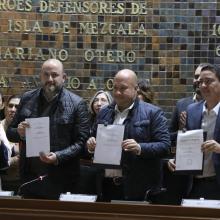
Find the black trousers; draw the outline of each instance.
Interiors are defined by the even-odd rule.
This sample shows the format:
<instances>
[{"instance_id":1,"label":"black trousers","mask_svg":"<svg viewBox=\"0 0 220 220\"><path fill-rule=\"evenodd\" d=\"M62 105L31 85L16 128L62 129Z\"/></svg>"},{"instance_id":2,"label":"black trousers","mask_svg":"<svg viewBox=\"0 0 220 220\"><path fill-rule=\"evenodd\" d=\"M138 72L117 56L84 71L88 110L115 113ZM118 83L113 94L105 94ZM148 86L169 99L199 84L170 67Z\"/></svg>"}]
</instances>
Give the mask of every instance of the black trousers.
<instances>
[{"instance_id":1,"label":"black trousers","mask_svg":"<svg viewBox=\"0 0 220 220\"><path fill-rule=\"evenodd\" d=\"M109 178L105 177L103 178L102 189L102 196L101 201L106 202L110 202L112 200L124 200L123 185L122 178L117 178L119 177L113 178Z\"/></svg>"},{"instance_id":2,"label":"black trousers","mask_svg":"<svg viewBox=\"0 0 220 220\"><path fill-rule=\"evenodd\" d=\"M214 177L209 177L205 178L194 178L193 182L193 186L191 191L189 195L189 198L194 199L205 198L203 199L219 200L220 198L220 187L218 183L216 178Z\"/></svg>"},{"instance_id":3,"label":"black trousers","mask_svg":"<svg viewBox=\"0 0 220 220\"><path fill-rule=\"evenodd\" d=\"M58 200L61 193L72 192L70 193L75 193L76 183L74 183L70 180L68 181L64 181L52 179L47 176L43 178L32 179L31 181L25 183L20 186L18 194L22 196L23 198L32 199L41 199Z\"/></svg>"}]
</instances>

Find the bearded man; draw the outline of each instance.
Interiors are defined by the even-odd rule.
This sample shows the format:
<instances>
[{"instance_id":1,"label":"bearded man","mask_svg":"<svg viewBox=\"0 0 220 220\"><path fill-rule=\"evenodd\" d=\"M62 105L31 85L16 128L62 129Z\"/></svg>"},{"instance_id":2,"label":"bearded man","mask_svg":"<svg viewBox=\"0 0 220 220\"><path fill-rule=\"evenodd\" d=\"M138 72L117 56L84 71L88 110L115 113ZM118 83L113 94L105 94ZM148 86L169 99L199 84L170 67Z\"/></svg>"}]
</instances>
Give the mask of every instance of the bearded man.
<instances>
[{"instance_id":1,"label":"bearded man","mask_svg":"<svg viewBox=\"0 0 220 220\"><path fill-rule=\"evenodd\" d=\"M89 134L89 130L88 113L86 103L83 99L64 88L64 84L66 77L62 63L58 60L54 59L49 59L43 63L40 75L41 87L27 92L23 94L21 101L16 114L12 122L7 131L7 136L11 142L21 142L20 153L21 160L20 169L20 175L24 183L20 188L20 192L24 198L46 199L58 199L60 194L66 192L74 192L75 187L79 176L79 159L81 151ZM24 120L27 118L37 118L39 117L49 117L50 125L50 152L38 155L40 157L26 157L25 130L30 125ZM45 178L39 178L43 176Z\"/></svg>"}]
</instances>

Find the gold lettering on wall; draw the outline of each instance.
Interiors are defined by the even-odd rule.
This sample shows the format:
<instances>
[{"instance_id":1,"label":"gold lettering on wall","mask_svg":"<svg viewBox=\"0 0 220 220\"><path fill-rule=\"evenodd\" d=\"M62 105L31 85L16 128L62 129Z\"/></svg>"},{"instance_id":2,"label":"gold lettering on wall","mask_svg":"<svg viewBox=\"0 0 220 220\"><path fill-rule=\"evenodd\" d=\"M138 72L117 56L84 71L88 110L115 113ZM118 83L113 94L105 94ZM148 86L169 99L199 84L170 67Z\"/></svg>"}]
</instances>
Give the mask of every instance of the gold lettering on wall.
<instances>
[{"instance_id":1,"label":"gold lettering on wall","mask_svg":"<svg viewBox=\"0 0 220 220\"><path fill-rule=\"evenodd\" d=\"M112 63L114 62L119 63L123 63L127 62L130 63L134 63L136 58L136 55L134 51L127 51L127 52L120 50L107 50L107 51L99 49L94 50L90 49L89 49L85 51L85 60L89 62L96 60L96 61L101 62L107 61L108 62Z\"/></svg>"},{"instance_id":2,"label":"gold lettering on wall","mask_svg":"<svg viewBox=\"0 0 220 220\"><path fill-rule=\"evenodd\" d=\"M42 33L42 31L40 25L38 21L34 21L30 22L26 20L8 20L8 32L27 32Z\"/></svg>"},{"instance_id":3,"label":"gold lettering on wall","mask_svg":"<svg viewBox=\"0 0 220 220\"><path fill-rule=\"evenodd\" d=\"M142 35L146 36L147 35L147 31L144 26L144 24L140 24L137 28L131 23L124 23L120 24L110 23L92 23L94 22L88 23L90 22L84 23L80 22L79 25L80 25L80 29L79 33L81 34L92 35L98 35L96 34L103 35L116 35L121 36L121 35L125 36L130 35Z\"/></svg>"},{"instance_id":4,"label":"gold lettering on wall","mask_svg":"<svg viewBox=\"0 0 220 220\"><path fill-rule=\"evenodd\" d=\"M32 1L30 0L1 0L0 3L0 10L5 11L10 11L15 10L13 11L29 12L32 10Z\"/></svg>"},{"instance_id":5,"label":"gold lettering on wall","mask_svg":"<svg viewBox=\"0 0 220 220\"><path fill-rule=\"evenodd\" d=\"M78 89L80 86L80 82L79 78L75 77L68 77L67 82L67 88L70 89Z\"/></svg>"},{"instance_id":6,"label":"gold lettering on wall","mask_svg":"<svg viewBox=\"0 0 220 220\"><path fill-rule=\"evenodd\" d=\"M131 2L131 8L126 10L126 4L123 2L101 1L80 1L76 0L66 1L44 0L39 0L39 13L52 13L75 14L89 14L112 15L121 15L127 13L134 15L148 15L148 7L149 9L148 3L144 2ZM25 12L29 12L33 10L33 2L30 0L0 0L0 11L12 11Z\"/></svg>"},{"instance_id":7,"label":"gold lettering on wall","mask_svg":"<svg viewBox=\"0 0 220 220\"><path fill-rule=\"evenodd\" d=\"M38 87L40 84L39 76L38 75L36 76L9 76L11 77L5 76L1 76L0 79L0 88L10 88L18 85L22 88L30 89ZM80 78L72 76L68 76L65 85L66 88L76 90L80 88L81 84ZM86 83L88 84L86 88L88 90L97 90L97 85L94 79L91 79L90 82ZM105 82L103 90L104 89L111 90L113 89L113 80L114 79L110 78Z\"/></svg>"},{"instance_id":8,"label":"gold lettering on wall","mask_svg":"<svg viewBox=\"0 0 220 220\"><path fill-rule=\"evenodd\" d=\"M97 90L96 84L95 83L93 78L90 82L88 87L86 88L89 90Z\"/></svg>"},{"instance_id":9,"label":"gold lettering on wall","mask_svg":"<svg viewBox=\"0 0 220 220\"><path fill-rule=\"evenodd\" d=\"M59 49L50 48L44 49L47 53L48 54L44 54L43 52L43 49L36 48L25 48L25 49L21 47L10 48L0 47L0 60L33 60L37 61L38 60L44 61L49 58L53 58L58 59L62 61L66 61L68 59L69 55L68 51L64 49L58 50Z\"/></svg>"},{"instance_id":10,"label":"gold lettering on wall","mask_svg":"<svg viewBox=\"0 0 220 220\"><path fill-rule=\"evenodd\" d=\"M69 19L73 14L90 15L112 15L130 15L132 16L147 15L150 7L149 3L145 1L125 3L126 2L98 1L86 1L72 0L66 1L44 0L37 1L27 0L0 0L0 11L32 12L36 12L37 7L37 13L44 13L65 14L69 15ZM72 30L71 20L68 20L68 16L62 21L49 20L45 23L40 20L27 19L19 19L18 15L15 19L9 19L4 33L12 34L15 33L32 33L44 35L48 35L56 37L60 34L70 35ZM145 27L145 23L119 22L81 22L87 19L83 19L79 22L78 35L88 35L133 36L148 36L148 31ZM68 50L55 48L47 48L47 42L43 42L46 48L20 47L11 47L11 45L0 47L0 60L26 60L43 61L49 58L55 58L65 62L69 57ZM94 50L87 47L84 52L84 58L87 62L98 61L96 62L121 63L134 63L136 58L135 51L111 50L98 49Z\"/></svg>"},{"instance_id":11,"label":"gold lettering on wall","mask_svg":"<svg viewBox=\"0 0 220 220\"><path fill-rule=\"evenodd\" d=\"M4 76L1 76L0 79L0 87L7 88L9 86L8 83L8 82Z\"/></svg>"}]
</instances>

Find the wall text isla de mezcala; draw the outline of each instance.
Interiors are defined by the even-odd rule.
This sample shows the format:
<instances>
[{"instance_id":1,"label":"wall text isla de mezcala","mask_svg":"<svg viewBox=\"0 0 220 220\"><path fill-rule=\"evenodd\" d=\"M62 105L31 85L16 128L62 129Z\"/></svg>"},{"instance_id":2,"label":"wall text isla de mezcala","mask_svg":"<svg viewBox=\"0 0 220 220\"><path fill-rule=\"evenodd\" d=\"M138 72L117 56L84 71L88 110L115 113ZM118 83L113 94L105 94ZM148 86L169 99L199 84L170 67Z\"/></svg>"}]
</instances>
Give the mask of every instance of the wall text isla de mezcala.
<instances>
[{"instance_id":1,"label":"wall text isla de mezcala","mask_svg":"<svg viewBox=\"0 0 220 220\"><path fill-rule=\"evenodd\" d=\"M26 0L4 0L0 2L0 11L31 12L37 11L37 13L49 13L60 14L58 13L66 14L70 16L74 14L89 15L122 15L124 14L133 16L148 15L149 4L145 2L130 2L129 7L123 2L114 3L111 1L47 1L39 0L36 6L36 1ZM77 36L94 35L101 36L99 35L108 36L131 36L129 37L138 36L147 36L148 33L144 23L139 23L139 25L134 24L131 22L121 22L117 23L107 22L78 22L78 31ZM3 34L24 33L42 34L49 33L51 35L57 36L57 34L72 35L71 21L48 21L49 24L47 28L44 27L42 21L22 19L8 19L7 30ZM36 48L28 47L24 48L20 47L9 47L0 47L0 60L24 60L43 61L49 58L56 58L62 61L65 61L69 59L69 50L62 48ZM134 63L136 60L136 52L133 50L128 51L120 50L93 49L88 47L84 49L84 58L86 62L90 62L121 63Z\"/></svg>"}]
</instances>

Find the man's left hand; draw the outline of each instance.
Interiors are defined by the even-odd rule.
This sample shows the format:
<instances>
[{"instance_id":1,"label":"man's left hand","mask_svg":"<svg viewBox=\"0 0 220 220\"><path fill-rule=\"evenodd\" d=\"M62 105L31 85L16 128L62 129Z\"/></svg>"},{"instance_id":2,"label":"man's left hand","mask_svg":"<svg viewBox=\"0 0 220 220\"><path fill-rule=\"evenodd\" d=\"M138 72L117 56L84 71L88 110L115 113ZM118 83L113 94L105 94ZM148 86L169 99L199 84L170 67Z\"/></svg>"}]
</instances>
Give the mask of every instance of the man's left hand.
<instances>
[{"instance_id":1,"label":"man's left hand","mask_svg":"<svg viewBox=\"0 0 220 220\"><path fill-rule=\"evenodd\" d=\"M122 142L122 146L123 150L132 152L136 154L136 155L140 155L141 153L141 148L139 144L133 139L127 139Z\"/></svg>"},{"instance_id":2,"label":"man's left hand","mask_svg":"<svg viewBox=\"0 0 220 220\"><path fill-rule=\"evenodd\" d=\"M44 162L48 164L52 164L56 165L57 163L57 157L55 153L51 152L50 153L44 154L40 154L40 159L43 163Z\"/></svg>"},{"instance_id":3,"label":"man's left hand","mask_svg":"<svg viewBox=\"0 0 220 220\"><path fill-rule=\"evenodd\" d=\"M211 152L220 153L220 144L214 140L208 140L204 142L201 147L202 152Z\"/></svg>"}]
</instances>

